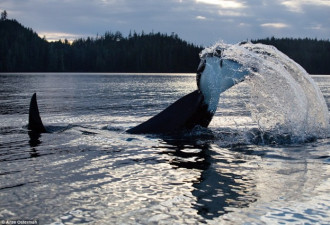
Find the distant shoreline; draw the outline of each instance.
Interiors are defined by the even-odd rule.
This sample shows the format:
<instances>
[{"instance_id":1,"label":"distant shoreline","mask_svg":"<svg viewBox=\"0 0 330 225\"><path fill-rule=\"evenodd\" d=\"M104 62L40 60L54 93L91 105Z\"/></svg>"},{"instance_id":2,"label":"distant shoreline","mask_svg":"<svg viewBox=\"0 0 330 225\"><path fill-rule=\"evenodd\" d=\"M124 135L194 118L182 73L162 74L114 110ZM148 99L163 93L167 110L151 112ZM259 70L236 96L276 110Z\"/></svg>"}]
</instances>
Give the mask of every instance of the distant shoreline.
<instances>
[{"instance_id":1,"label":"distant shoreline","mask_svg":"<svg viewBox=\"0 0 330 225\"><path fill-rule=\"evenodd\" d=\"M112 73L194 73L200 61L199 54L203 49L203 46L198 46L181 39L174 33L170 35L159 33L139 34L134 32L125 38L119 31L114 33L109 31L102 35L96 38L90 37L77 39L71 43L66 40L60 40L56 42L47 42L45 38L40 38L36 32L29 28L24 27L18 21L5 19L0 21L0 72L17 72L21 71L30 72L37 71L35 72L94 73L109 73L106 71L118 71ZM270 38L255 40L251 40L252 43L260 43L273 46L303 67L309 74L330 74L330 40L305 39L279 38Z\"/></svg>"}]
</instances>

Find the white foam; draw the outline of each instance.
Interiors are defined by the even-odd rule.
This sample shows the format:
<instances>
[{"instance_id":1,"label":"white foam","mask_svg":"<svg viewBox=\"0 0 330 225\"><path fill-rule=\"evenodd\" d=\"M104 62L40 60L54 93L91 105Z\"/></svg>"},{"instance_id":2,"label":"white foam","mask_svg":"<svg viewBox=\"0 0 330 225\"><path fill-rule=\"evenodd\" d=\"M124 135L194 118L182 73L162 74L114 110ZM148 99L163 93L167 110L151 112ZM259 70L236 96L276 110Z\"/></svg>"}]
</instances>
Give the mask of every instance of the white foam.
<instances>
[{"instance_id":1,"label":"white foam","mask_svg":"<svg viewBox=\"0 0 330 225\"><path fill-rule=\"evenodd\" d=\"M200 83L200 88L204 96L204 101L209 105L208 110L214 114L218 106L219 98L220 94L228 89L237 83L243 80L248 73L248 71L242 69L242 65L239 64L231 60L219 58L219 57L214 56L212 57L206 57L205 68L201 76Z\"/></svg>"},{"instance_id":2,"label":"white foam","mask_svg":"<svg viewBox=\"0 0 330 225\"><path fill-rule=\"evenodd\" d=\"M248 43L241 45L228 45L223 43L219 43L203 51L201 55L220 49L222 50L222 58L235 61L242 65L244 70L249 70L251 75L247 81L251 90L251 99L248 108L251 112L253 118L258 124L260 130L275 130L281 133L289 133L295 136L303 138L310 136L327 136L329 132L329 114L327 106L320 89L305 70L291 59L274 47L261 44L256 44Z\"/></svg>"}]
</instances>

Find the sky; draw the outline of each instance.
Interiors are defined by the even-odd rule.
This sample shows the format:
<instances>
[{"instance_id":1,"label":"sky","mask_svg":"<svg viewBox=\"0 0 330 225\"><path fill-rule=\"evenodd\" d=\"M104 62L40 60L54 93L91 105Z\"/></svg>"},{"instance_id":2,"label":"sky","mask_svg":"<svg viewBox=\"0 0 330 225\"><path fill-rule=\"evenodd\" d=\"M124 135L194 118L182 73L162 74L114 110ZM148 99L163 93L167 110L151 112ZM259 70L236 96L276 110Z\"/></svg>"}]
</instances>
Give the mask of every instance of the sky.
<instances>
[{"instance_id":1,"label":"sky","mask_svg":"<svg viewBox=\"0 0 330 225\"><path fill-rule=\"evenodd\" d=\"M181 38L191 43L198 45L208 46L220 41L227 43L235 43L248 40L270 37L315 38L328 40L330 36L330 0L0 0L0 11L6 10L10 19L15 19L25 26L31 28L38 33L41 37L45 36L47 40L67 39L72 40L82 37L102 35L107 31L121 31L125 37L130 31L140 33L158 32L170 34L174 32Z\"/></svg>"}]
</instances>

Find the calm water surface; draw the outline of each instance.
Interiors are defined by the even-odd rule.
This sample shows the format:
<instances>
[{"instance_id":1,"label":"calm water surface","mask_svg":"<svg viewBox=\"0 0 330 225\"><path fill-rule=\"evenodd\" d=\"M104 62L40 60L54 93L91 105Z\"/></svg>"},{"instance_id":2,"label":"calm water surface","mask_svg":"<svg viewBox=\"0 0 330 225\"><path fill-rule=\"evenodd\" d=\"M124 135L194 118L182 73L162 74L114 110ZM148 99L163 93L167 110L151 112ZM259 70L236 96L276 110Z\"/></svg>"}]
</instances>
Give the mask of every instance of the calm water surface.
<instances>
[{"instance_id":1,"label":"calm water surface","mask_svg":"<svg viewBox=\"0 0 330 225\"><path fill-rule=\"evenodd\" d=\"M251 131L257 127L245 106L249 100L249 91L243 82L221 96L219 108L208 129L196 128L191 132L170 136L138 135L126 134L126 130L151 117L179 98L196 89L195 75L188 74L154 75L76 74L0 74L0 219L39 219L40 224L130 224L252 224L330 224L330 138L317 139L306 143L279 141L273 138L263 139ZM45 125L52 133L37 135L27 132L27 123L29 102L33 92L37 92L40 113ZM324 95L330 108L330 76L313 76Z\"/></svg>"}]
</instances>

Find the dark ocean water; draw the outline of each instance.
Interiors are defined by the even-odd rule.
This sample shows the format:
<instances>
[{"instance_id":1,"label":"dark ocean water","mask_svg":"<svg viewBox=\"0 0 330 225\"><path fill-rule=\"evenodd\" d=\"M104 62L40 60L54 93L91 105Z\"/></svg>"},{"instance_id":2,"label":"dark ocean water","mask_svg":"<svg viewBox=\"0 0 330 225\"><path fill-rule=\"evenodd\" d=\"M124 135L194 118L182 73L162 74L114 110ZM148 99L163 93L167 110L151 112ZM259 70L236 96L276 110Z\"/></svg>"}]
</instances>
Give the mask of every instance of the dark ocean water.
<instances>
[{"instance_id":1,"label":"dark ocean water","mask_svg":"<svg viewBox=\"0 0 330 225\"><path fill-rule=\"evenodd\" d=\"M126 134L126 130L153 116L181 97L196 89L195 75L190 74L126 75L104 74L0 74L0 220L15 219L38 219L41 224L195 224L203 223L214 224L330 224L330 138L312 138L305 142L297 141L284 135L278 136L269 133L262 136L255 131L257 127L246 107L249 101L248 87L243 83L222 94L218 110L208 129L196 128L190 132L168 136ZM40 113L45 125L52 133L38 135L27 132L27 123L29 102L33 92L37 93ZM330 105L330 76L313 76L324 96L329 109Z\"/></svg>"}]
</instances>

